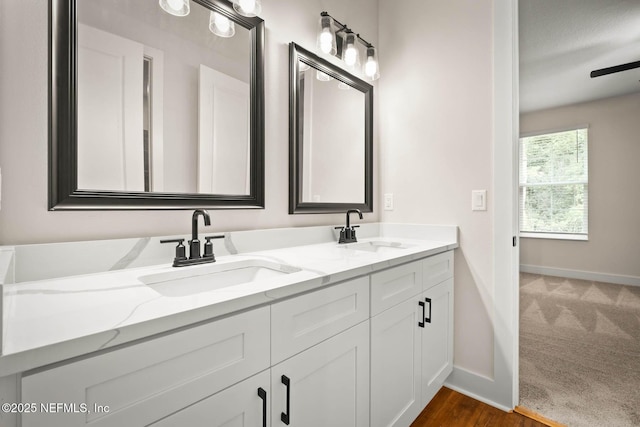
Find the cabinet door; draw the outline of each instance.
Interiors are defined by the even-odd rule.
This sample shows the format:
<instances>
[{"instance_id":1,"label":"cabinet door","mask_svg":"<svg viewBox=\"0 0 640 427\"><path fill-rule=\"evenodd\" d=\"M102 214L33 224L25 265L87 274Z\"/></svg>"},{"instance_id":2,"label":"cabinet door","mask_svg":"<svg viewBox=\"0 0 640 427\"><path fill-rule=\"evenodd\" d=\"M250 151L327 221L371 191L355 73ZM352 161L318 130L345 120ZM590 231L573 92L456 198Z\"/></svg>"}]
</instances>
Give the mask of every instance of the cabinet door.
<instances>
[{"instance_id":1,"label":"cabinet door","mask_svg":"<svg viewBox=\"0 0 640 427\"><path fill-rule=\"evenodd\" d=\"M267 370L169 416L150 425L154 427L259 427L267 427L269 423L269 407L268 403L270 379L269 371Z\"/></svg>"},{"instance_id":2,"label":"cabinet door","mask_svg":"<svg viewBox=\"0 0 640 427\"><path fill-rule=\"evenodd\" d=\"M371 427L408 426L418 416L423 407L421 397L421 337L423 329L419 324L422 320L422 309L418 303L420 296L416 296L379 314L371 319Z\"/></svg>"},{"instance_id":3,"label":"cabinet door","mask_svg":"<svg viewBox=\"0 0 640 427\"><path fill-rule=\"evenodd\" d=\"M369 321L365 321L273 367L271 380L272 390L272 427L292 426L301 427L325 427L329 426L352 427L369 427Z\"/></svg>"},{"instance_id":4,"label":"cabinet door","mask_svg":"<svg viewBox=\"0 0 640 427\"><path fill-rule=\"evenodd\" d=\"M429 289L422 294L426 309L425 328L422 337L422 395L423 407L427 404L441 387L452 370L453 364L453 279L449 279Z\"/></svg>"}]
</instances>

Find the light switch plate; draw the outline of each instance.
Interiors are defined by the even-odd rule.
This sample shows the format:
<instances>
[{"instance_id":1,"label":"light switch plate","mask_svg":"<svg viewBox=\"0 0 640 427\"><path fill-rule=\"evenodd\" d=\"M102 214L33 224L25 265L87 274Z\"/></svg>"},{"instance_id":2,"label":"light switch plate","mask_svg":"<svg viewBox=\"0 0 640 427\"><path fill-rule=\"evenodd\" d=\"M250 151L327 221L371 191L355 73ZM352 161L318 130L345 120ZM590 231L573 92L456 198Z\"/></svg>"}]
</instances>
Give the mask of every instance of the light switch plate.
<instances>
[{"instance_id":1,"label":"light switch plate","mask_svg":"<svg viewBox=\"0 0 640 427\"><path fill-rule=\"evenodd\" d=\"M472 190L472 211L487 211L486 197L487 199L487 190Z\"/></svg>"}]
</instances>

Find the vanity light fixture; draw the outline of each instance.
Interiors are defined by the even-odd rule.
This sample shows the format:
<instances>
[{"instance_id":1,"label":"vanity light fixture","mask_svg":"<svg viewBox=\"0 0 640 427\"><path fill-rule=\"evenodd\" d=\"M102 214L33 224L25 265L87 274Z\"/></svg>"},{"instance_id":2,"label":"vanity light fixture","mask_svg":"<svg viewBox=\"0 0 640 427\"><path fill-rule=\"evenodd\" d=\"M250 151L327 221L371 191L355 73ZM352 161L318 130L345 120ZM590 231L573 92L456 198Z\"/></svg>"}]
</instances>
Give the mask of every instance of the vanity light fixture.
<instances>
[{"instance_id":1,"label":"vanity light fixture","mask_svg":"<svg viewBox=\"0 0 640 427\"><path fill-rule=\"evenodd\" d=\"M162 9L168 13L180 17L188 15L190 11L190 7L189 0L159 0L159 4Z\"/></svg>"},{"instance_id":2,"label":"vanity light fixture","mask_svg":"<svg viewBox=\"0 0 640 427\"><path fill-rule=\"evenodd\" d=\"M323 11L320 15L317 43L318 49L325 54L337 56L343 60L349 69L354 69L360 65L360 52L356 42L360 42L365 48L365 60L362 66L362 73L366 79L373 81L380 77L379 66L376 48L370 43L354 32L345 24L338 21L327 12ZM342 36L337 39L337 35Z\"/></svg>"},{"instance_id":3,"label":"vanity light fixture","mask_svg":"<svg viewBox=\"0 0 640 427\"><path fill-rule=\"evenodd\" d=\"M235 11L244 16L249 17L255 17L261 13L261 0L233 0L233 7Z\"/></svg>"},{"instance_id":4,"label":"vanity light fixture","mask_svg":"<svg viewBox=\"0 0 640 427\"><path fill-rule=\"evenodd\" d=\"M225 16L217 12L212 11L210 12L209 27L210 31L214 34L221 37L227 38L232 37L235 33L235 23Z\"/></svg>"}]
</instances>

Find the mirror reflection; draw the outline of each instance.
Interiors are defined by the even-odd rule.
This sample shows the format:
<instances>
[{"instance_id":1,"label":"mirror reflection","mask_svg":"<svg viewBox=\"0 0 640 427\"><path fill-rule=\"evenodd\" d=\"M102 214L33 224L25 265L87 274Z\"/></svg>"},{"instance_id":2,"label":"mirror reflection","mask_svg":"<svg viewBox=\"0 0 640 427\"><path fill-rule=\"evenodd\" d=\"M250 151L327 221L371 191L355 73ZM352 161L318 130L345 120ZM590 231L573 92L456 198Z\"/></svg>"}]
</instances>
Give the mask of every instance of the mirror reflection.
<instances>
[{"instance_id":1,"label":"mirror reflection","mask_svg":"<svg viewBox=\"0 0 640 427\"><path fill-rule=\"evenodd\" d=\"M156 1L124 0L83 0L78 3L78 118L77 169L78 189L135 192L194 193L250 195L251 170L250 131L251 34L249 30L192 1L188 16L176 16L163 10Z\"/></svg>"},{"instance_id":2,"label":"mirror reflection","mask_svg":"<svg viewBox=\"0 0 640 427\"><path fill-rule=\"evenodd\" d=\"M367 212L372 210L372 86L338 67L293 43L290 46L290 118L291 132L290 148L291 154L290 213L340 212L354 208Z\"/></svg>"},{"instance_id":3,"label":"mirror reflection","mask_svg":"<svg viewBox=\"0 0 640 427\"><path fill-rule=\"evenodd\" d=\"M300 119L298 133L302 141L302 202L364 203L365 153L365 94L315 68L303 66L299 74L298 115Z\"/></svg>"}]
</instances>

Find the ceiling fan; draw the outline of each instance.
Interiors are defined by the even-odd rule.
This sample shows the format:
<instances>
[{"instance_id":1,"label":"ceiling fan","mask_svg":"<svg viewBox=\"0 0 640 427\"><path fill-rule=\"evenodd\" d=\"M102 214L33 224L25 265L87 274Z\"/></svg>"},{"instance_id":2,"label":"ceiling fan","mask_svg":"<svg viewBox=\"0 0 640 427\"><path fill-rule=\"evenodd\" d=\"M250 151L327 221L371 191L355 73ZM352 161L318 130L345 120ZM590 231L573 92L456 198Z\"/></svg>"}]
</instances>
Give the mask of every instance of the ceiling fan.
<instances>
[{"instance_id":1,"label":"ceiling fan","mask_svg":"<svg viewBox=\"0 0 640 427\"><path fill-rule=\"evenodd\" d=\"M592 78L601 76L615 73L633 69L640 68L640 61L632 62L611 67L599 69L597 70L591 71L590 76Z\"/></svg>"}]
</instances>

